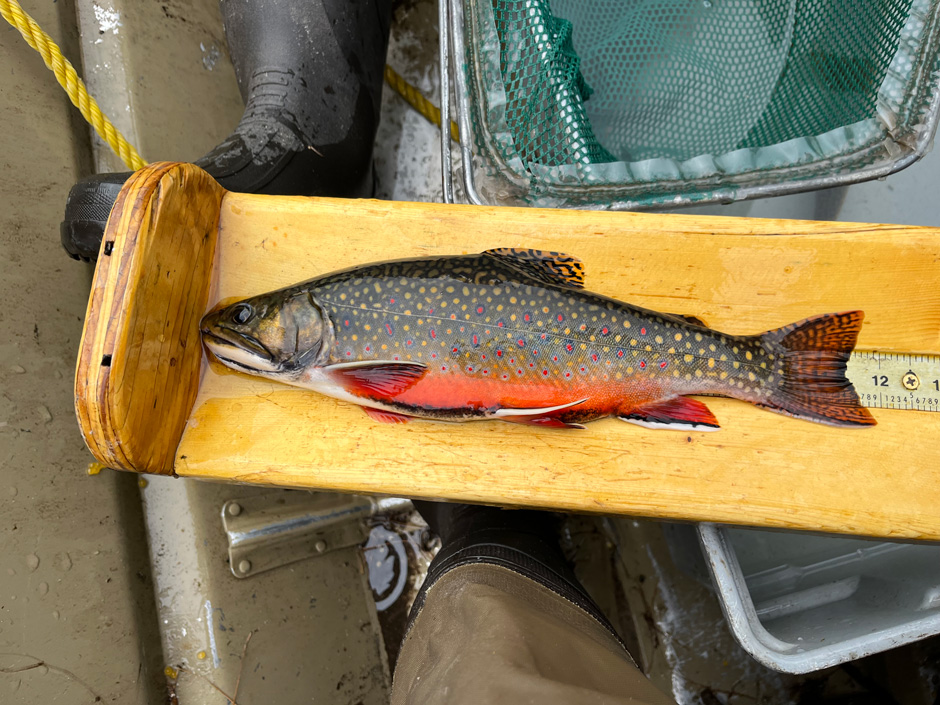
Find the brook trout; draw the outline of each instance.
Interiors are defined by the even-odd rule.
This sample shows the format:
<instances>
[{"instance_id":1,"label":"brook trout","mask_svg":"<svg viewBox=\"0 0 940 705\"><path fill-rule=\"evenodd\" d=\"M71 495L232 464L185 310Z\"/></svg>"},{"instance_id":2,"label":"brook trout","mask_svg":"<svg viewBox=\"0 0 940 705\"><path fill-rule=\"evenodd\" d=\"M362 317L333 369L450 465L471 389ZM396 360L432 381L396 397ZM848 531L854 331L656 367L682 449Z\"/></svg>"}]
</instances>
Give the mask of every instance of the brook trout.
<instances>
[{"instance_id":1,"label":"brook trout","mask_svg":"<svg viewBox=\"0 0 940 705\"><path fill-rule=\"evenodd\" d=\"M870 426L876 422L860 402L844 371L864 317L861 311L825 314L755 336L727 336L692 319L651 311L583 290L582 262L560 253L502 248L473 255L403 260L356 267L244 300L207 315L201 324L206 347L222 362L233 369L309 389L360 405L376 421L401 423L415 417L451 421L493 419L553 428L583 428L583 422L609 416L653 428L716 430L719 424L705 404L686 395L718 395L736 398L782 414L837 426Z\"/></svg>"}]
</instances>

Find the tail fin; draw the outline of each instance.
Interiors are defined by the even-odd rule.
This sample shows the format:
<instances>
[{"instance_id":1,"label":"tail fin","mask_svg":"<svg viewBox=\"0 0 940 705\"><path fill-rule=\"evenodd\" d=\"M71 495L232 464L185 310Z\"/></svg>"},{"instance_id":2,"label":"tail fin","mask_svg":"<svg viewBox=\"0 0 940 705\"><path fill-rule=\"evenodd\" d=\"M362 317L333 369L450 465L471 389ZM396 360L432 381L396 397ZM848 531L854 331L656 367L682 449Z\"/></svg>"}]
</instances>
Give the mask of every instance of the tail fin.
<instances>
[{"instance_id":1,"label":"tail fin","mask_svg":"<svg viewBox=\"0 0 940 705\"><path fill-rule=\"evenodd\" d=\"M795 417L837 426L869 426L877 423L869 411L860 405L855 389L845 374L848 359L855 345L864 316L863 311L852 311L817 316L760 335L762 345L781 360L782 376L778 386L758 405Z\"/></svg>"}]
</instances>

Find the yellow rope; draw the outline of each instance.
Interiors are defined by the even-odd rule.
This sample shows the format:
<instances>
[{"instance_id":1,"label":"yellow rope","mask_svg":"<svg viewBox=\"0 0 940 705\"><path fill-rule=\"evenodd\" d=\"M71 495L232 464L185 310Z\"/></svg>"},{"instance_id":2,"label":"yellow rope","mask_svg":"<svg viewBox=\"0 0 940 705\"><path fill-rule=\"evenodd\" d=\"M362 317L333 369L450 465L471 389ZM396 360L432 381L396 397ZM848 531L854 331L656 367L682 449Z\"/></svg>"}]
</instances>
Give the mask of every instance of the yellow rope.
<instances>
[{"instance_id":1,"label":"yellow rope","mask_svg":"<svg viewBox=\"0 0 940 705\"><path fill-rule=\"evenodd\" d=\"M415 109L429 121L437 126L441 126L441 114L439 108L432 103L413 86L407 82L396 72L390 66L386 65L384 75L386 82L398 93ZM459 134L458 127L455 122L451 122L450 129L451 140L459 143Z\"/></svg>"},{"instance_id":2,"label":"yellow rope","mask_svg":"<svg viewBox=\"0 0 940 705\"><path fill-rule=\"evenodd\" d=\"M39 52L48 68L53 71L59 84L64 88L72 102L100 136L119 156L129 168L136 170L145 166L146 162L101 111L96 101L88 93L86 87L69 61L65 58L57 45L22 8L16 0L0 0L0 16L17 29L32 48ZM384 74L386 82L424 117L437 126L441 125L441 110L386 64ZM456 122L450 122L450 139L459 142L459 132Z\"/></svg>"},{"instance_id":3,"label":"yellow rope","mask_svg":"<svg viewBox=\"0 0 940 705\"><path fill-rule=\"evenodd\" d=\"M101 111L97 103L88 93L84 84L69 61L64 58L60 49L55 43L21 7L16 0L0 0L0 15L20 32L29 45L41 55L46 65L55 75L59 83L65 90L72 102L100 136L120 157L129 168L136 170L146 165L136 150L121 134Z\"/></svg>"}]
</instances>

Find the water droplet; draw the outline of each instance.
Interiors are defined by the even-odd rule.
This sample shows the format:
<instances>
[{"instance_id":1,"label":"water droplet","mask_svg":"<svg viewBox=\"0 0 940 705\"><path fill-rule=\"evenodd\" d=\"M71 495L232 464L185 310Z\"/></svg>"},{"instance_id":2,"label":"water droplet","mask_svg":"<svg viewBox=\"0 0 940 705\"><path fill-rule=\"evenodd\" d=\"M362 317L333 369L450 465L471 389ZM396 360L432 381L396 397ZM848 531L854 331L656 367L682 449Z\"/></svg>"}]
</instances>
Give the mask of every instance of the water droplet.
<instances>
[{"instance_id":1,"label":"water droplet","mask_svg":"<svg viewBox=\"0 0 940 705\"><path fill-rule=\"evenodd\" d=\"M45 596L49 591L49 586L47 582L44 581L39 583L38 588L38 592L41 596Z\"/></svg>"},{"instance_id":2,"label":"water droplet","mask_svg":"<svg viewBox=\"0 0 940 705\"><path fill-rule=\"evenodd\" d=\"M7 491L9 497L15 497L18 493L18 489L14 486L10 486Z\"/></svg>"},{"instance_id":3,"label":"water droplet","mask_svg":"<svg viewBox=\"0 0 940 705\"><path fill-rule=\"evenodd\" d=\"M16 364L13 364L10 369L15 373L18 374L24 374L26 371L26 369L20 365Z\"/></svg>"},{"instance_id":4,"label":"water droplet","mask_svg":"<svg viewBox=\"0 0 940 705\"><path fill-rule=\"evenodd\" d=\"M707 9L712 7L712 2L709 0L704 0L703 3L703 7Z\"/></svg>"},{"instance_id":5,"label":"water droplet","mask_svg":"<svg viewBox=\"0 0 940 705\"><path fill-rule=\"evenodd\" d=\"M52 617L53 615L54 619L59 620L60 618L60 613L57 609L52 612Z\"/></svg>"},{"instance_id":6,"label":"water droplet","mask_svg":"<svg viewBox=\"0 0 940 705\"><path fill-rule=\"evenodd\" d=\"M39 557L36 554L32 553L26 556L26 564L30 571L35 571L38 567L40 563Z\"/></svg>"},{"instance_id":7,"label":"water droplet","mask_svg":"<svg viewBox=\"0 0 940 705\"><path fill-rule=\"evenodd\" d=\"M44 423L50 423L53 419L52 415L48 408L44 405L37 406L37 411L40 417Z\"/></svg>"},{"instance_id":8,"label":"water droplet","mask_svg":"<svg viewBox=\"0 0 940 705\"><path fill-rule=\"evenodd\" d=\"M21 679L15 679L10 683L10 688L11 692L16 692L19 688L21 684Z\"/></svg>"},{"instance_id":9,"label":"water droplet","mask_svg":"<svg viewBox=\"0 0 940 705\"><path fill-rule=\"evenodd\" d=\"M69 571L72 566L72 561L69 554L66 552L60 556L59 561L60 568L64 571Z\"/></svg>"},{"instance_id":10,"label":"water droplet","mask_svg":"<svg viewBox=\"0 0 940 705\"><path fill-rule=\"evenodd\" d=\"M8 575L12 576L16 575L16 570L13 568L8 568L7 573L8 571Z\"/></svg>"}]
</instances>

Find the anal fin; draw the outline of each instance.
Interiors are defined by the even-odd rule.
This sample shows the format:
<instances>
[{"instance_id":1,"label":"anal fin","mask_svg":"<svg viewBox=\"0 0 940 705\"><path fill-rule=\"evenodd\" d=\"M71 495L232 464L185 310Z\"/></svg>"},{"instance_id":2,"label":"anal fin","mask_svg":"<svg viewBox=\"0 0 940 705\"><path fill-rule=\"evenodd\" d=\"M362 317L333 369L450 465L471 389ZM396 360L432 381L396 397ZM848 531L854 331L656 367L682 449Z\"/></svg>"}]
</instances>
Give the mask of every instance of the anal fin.
<instances>
[{"instance_id":1,"label":"anal fin","mask_svg":"<svg viewBox=\"0 0 940 705\"><path fill-rule=\"evenodd\" d=\"M399 424L409 422L413 417L398 413L370 407L361 407L372 420L382 423Z\"/></svg>"},{"instance_id":2,"label":"anal fin","mask_svg":"<svg viewBox=\"0 0 940 705\"><path fill-rule=\"evenodd\" d=\"M717 420L705 404L694 399L682 396L649 404L616 414L622 420L649 428L663 428L677 430L714 431L720 428Z\"/></svg>"}]
</instances>

